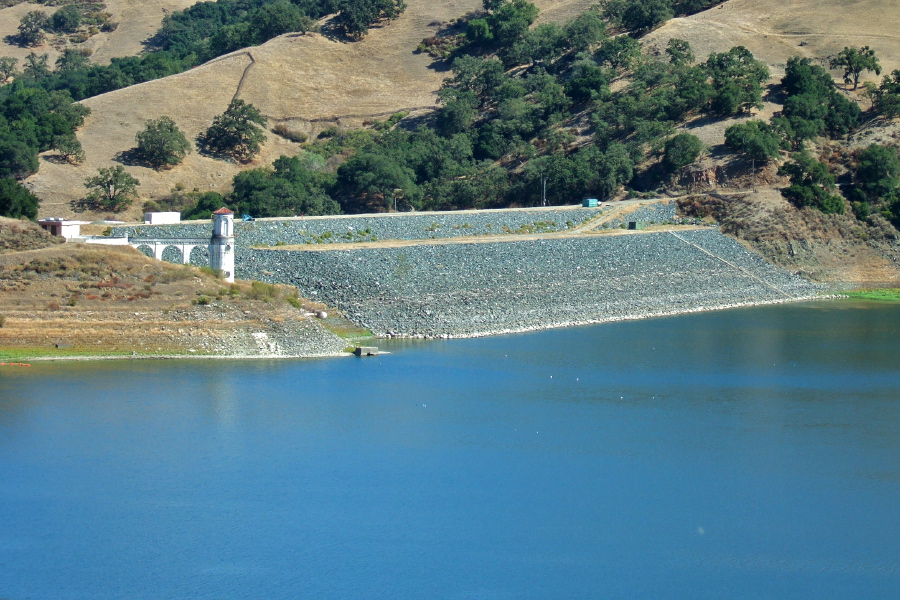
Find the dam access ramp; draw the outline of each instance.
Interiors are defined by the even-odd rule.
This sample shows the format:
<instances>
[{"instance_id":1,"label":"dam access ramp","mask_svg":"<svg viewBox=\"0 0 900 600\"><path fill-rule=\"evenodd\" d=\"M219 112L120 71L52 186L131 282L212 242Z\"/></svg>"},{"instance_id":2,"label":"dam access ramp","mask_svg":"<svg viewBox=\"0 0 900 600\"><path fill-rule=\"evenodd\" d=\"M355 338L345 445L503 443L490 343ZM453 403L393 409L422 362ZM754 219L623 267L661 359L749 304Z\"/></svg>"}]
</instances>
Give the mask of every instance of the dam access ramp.
<instances>
[{"instance_id":1,"label":"dam access ramp","mask_svg":"<svg viewBox=\"0 0 900 600\"><path fill-rule=\"evenodd\" d=\"M592 208L577 206L474 210L304 217L264 218L251 221L237 221L234 226L237 247L259 249L267 248L316 250L343 247L358 248L367 245L434 243L445 241L479 242L488 239L520 239L524 236L563 236L626 228L626 219L639 220L654 225L671 224L677 219L673 200L643 200L608 203ZM208 234L209 225L205 220L175 224L114 227L113 236L148 237L196 237Z\"/></svg>"}]
</instances>

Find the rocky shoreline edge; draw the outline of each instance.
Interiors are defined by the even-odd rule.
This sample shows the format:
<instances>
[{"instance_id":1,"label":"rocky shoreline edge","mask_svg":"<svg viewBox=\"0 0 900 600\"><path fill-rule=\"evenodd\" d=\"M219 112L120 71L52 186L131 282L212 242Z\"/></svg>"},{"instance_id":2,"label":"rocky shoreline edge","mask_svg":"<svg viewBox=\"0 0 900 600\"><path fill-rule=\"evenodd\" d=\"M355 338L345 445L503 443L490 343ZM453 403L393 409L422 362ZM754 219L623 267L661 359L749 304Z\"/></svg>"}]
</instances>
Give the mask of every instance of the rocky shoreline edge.
<instances>
[{"instance_id":1,"label":"rocky shoreline edge","mask_svg":"<svg viewBox=\"0 0 900 600\"><path fill-rule=\"evenodd\" d=\"M817 301L827 301L847 298L840 294L825 294L804 297L724 304L713 304L677 310L661 310L577 321L550 323L545 325L519 328L500 328L462 334L444 334L428 336L420 334L410 336L390 335L382 337L374 337L365 341L365 345L372 345L383 339L431 340L472 339L484 337L522 334L548 330L668 317L724 310ZM268 352L248 353L245 348L235 351L231 349L216 353L120 354L113 355L95 354L56 356L44 356L29 358L28 362L91 361L139 360L289 360L346 357L354 357L347 349L334 350L334 336L322 327L322 347L332 347L319 352L286 353L282 352Z\"/></svg>"},{"instance_id":2,"label":"rocky shoreline edge","mask_svg":"<svg viewBox=\"0 0 900 600\"><path fill-rule=\"evenodd\" d=\"M714 304L676 310L649 311L641 314L620 315L608 317L569 321L529 327L497 329L461 334L449 334L427 335L423 334L407 335L385 335L382 339L469 339L505 335L509 335L557 329L595 325L618 322L636 321L657 318L661 318L742 308L747 308L796 303L842 299L847 297L839 294L823 294L795 298L758 301L752 301L724 304Z\"/></svg>"}]
</instances>

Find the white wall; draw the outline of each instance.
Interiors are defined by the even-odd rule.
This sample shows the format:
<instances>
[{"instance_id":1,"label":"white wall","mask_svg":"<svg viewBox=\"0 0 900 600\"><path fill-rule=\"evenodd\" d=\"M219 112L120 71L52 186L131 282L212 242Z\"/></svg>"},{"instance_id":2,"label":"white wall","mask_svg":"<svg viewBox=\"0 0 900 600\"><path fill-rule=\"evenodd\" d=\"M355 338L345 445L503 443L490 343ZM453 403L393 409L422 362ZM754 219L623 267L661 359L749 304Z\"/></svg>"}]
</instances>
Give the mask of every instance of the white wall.
<instances>
[{"instance_id":1,"label":"white wall","mask_svg":"<svg viewBox=\"0 0 900 600\"><path fill-rule=\"evenodd\" d=\"M144 214L144 220L145 224L178 224L181 220L180 212L149 212Z\"/></svg>"}]
</instances>

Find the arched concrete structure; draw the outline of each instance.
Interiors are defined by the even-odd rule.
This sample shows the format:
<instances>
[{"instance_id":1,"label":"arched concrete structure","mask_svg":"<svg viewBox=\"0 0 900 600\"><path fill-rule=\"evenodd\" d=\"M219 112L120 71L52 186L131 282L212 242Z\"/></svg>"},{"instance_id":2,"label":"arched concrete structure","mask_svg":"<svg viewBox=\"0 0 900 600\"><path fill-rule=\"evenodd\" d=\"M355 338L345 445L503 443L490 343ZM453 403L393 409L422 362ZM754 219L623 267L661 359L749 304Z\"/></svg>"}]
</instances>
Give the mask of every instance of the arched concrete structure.
<instances>
[{"instance_id":1,"label":"arched concrete structure","mask_svg":"<svg viewBox=\"0 0 900 600\"><path fill-rule=\"evenodd\" d=\"M112 237L102 236L84 236L77 239L86 243L110 245L130 245L149 257L163 260L165 254L171 262L186 264L192 263L201 266L207 266L201 263L205 262L212 268L221 271L226 281L233 282L235 275L235 256L234 213L225 207L213 212L213 232L209 238L129 236Z\"/></svg>"},{"instance_id":2,"label":"arched concrete structure","mask_svg":"<svg viewBox=\"0 0 900 600\"><path fill-rule=\"evenodd\" d=\"M127 237L127 244L159 260L163 260L164 256L172 256L176 250L180 255L176 262L187 264L191 262L191 258L203 257L211 268L222 271L225 281L234 282L235 268L234 213L225 207L213 212L213 230L211 238Z\"/></svg>"},{"instance_id":3,"label":"arched concrete structure","mask_svg":"<svg viewBox=\"0 0 900 600\"><path fill-rule=\"evenodd\" d=\"M152 252L152 256L159 260L163 260L163 253L168 247L173 247L179 251L181 256L180 264L188 264L193 249L197 247L208 248L211 240L200 238L161 238L139 237L131 237L128 241L131 246L139 249L143 246L149 248Z\"/></svg>"}]
</instances>

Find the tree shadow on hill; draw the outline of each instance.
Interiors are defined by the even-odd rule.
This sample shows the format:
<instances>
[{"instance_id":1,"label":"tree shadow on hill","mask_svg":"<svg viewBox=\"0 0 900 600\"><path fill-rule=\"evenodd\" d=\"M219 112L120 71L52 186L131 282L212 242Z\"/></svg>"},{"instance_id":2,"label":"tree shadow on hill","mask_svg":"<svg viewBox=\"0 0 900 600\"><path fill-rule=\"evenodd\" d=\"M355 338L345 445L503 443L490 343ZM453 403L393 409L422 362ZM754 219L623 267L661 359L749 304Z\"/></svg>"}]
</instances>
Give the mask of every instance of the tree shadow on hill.
<instances>
[{"instance_id":1,"label":"tree shadow on hill","mask_svg":"<svg viewBox=\"0 0 900 600\"><path fill-rule=\"evenodd\" d=\"M356 38L347 34L345 29L338 24L336 16L333 16L324 23L319 26L318 33L330 41L347 44L357 41L360 38Z\"/></svg>"},{"instance_id":2,"label":"tree shadow on hill","mask_svg":"<svg viewBox=\"0 0 900 600\"><path fill-rule=\"evenodd\" d=\"M12 46L17 46L22 48L26 48L33 47L29 44L23 38L17 34L11 34L3 37L3 42L6 44Z\"/></svg>"},{"instance_id":3,"label":"tree shadow on hill","mask_svg":"<svg viewBox=\"0 0 900 600\"><path fill-rule=\"evenodd\" d=\"M405 117L399 122L398 127L408 131L415 131L427 126L433 129L435 128L435 111L430 111L424 113Z\"/></svg>"},{"instance_id":4,"label":"tree shadow on hill","mask_svg":"<svg viewBox=\"0 0 900 600\"><path fill-rule=\"evenodd\" d=\"M763 97L764 101L780 105L783 105L787 97L787 94L782 84L778 83L769 85L765 88L765 92Z\"/></svg>"},{"instance_id":5,"label":"tree shadow on hill","mask_svg":"<svg viewBox=\"0 0 900 600\"><path fill-rule=\"evenodd\" d=\"M57 165L71 165L73 164L68 158L61 154L41 154L41 159L49 163Z\"/></svg>"},{"instance_id":6,"label":"tree shadow on hill","mask_svg":"<svg viewBox=\"0 0 900 600\"><path fill-rule=\"evenodd\" d=\"M161 38L158 33L146 38L140 42L142 48L142 52L146 53L151 52L157 52L163 50L162 42Z\"/></svg>"},{"instance_id":7,"label":"tree shadow on hill","mask_svg":"<svg viewBox=\"0 0 900 600\"><path fill-rule=\"evenodd\" d=\"M96 199L85 197L75 199L69 202L70 207L74 213L79 214L86 212L97 212L105 210Z\"/></svg>"},{"instance_id":8,"label":"tree shadow on hill","mask_svg":"<svg viewBox=\"0 0 900 600\"><path fill-rule=\"evenodd\" d=\"M438 73L448 73L451 69L452 59L448 60L443 58L435 58L427 67L428 69Z\"/></svg>"},{"instance_id":9,"label":"tree shadow on hill","mask_svg":"<svg viewBox=\"0 0 900 600\"><path fill-rule=\"evenodd\" d=\"M203 132L195 138L196 144L196 153L200 156L217 160L236 165L246 165L253 162L255 156L243 160L223 150L214 150L210 149L205 138Z\"/></svg>"},{"instance_id":10,"label":"tree shadow on hill","mask_svg":"<svg viewBox=\"0 0 900 600\"><path fill-rule=\"evenodd\" d=\"M427 68L440 73L444 73L449 71L454 60L463 53L463 48L467 52L477 52L485 50L465 44L465 34L470 20L480 18L486 15L484 11L476 10L468 13L456 20L448 22L434 21L429 24L429 28L435 28L434 34L423 39L414 53L429 55L433 59Z\"/></svg>"},{"instance_id":11,"label":"tree shadow on hill","mask_svg":"<svg viewBox=\"0 0 900 600\"><path fill-rule=\"evenodd\" d=\"M142 156L136 147L127 150L119 152L113 157L113 161L121 164L125 166L133 166L150 167L152 168Z\"/></svg>"}]
</instances>

